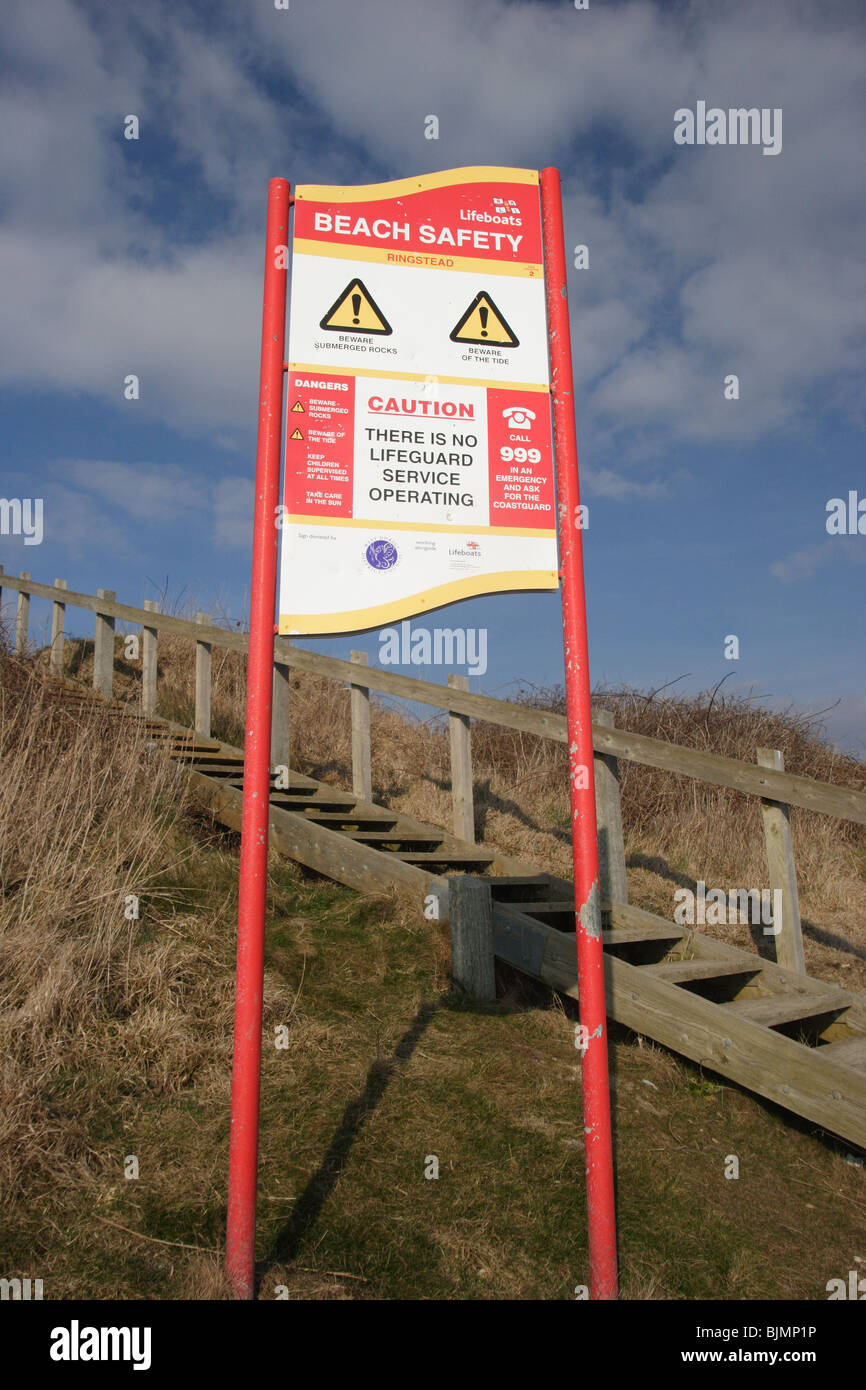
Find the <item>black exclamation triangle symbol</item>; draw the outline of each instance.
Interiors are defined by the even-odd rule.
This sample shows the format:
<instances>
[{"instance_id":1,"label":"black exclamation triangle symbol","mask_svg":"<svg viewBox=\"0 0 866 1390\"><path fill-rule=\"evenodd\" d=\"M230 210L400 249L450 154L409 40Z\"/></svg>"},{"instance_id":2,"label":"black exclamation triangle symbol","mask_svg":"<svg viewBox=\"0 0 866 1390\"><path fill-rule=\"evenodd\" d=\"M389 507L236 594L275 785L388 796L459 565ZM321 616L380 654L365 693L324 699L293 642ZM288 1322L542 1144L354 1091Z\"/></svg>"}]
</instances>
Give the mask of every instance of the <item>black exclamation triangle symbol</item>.
<instances>
[{"instance_id":1,"label":"black exclamation triangle symbol","mask_svg":"<svg viewBox=\"0 0 866 1390\"><path fill-rule=\"evenodd\" d=\"M361 294L356 292L351 295L354 318L353 319L353 324L358 325L360 320Z\"/></svg>"},{"instance_id":2,"label":"black exclamation triangle symbol","mask_svg":"<svg viewBox=\"0 0 866 1390\"><path fill-rule=\"evenodd\" d=\"M481 322L481 337L487 337L487 325L489 310L487 307L479 307L479 311Z\"/></svg>"}]
</instances>

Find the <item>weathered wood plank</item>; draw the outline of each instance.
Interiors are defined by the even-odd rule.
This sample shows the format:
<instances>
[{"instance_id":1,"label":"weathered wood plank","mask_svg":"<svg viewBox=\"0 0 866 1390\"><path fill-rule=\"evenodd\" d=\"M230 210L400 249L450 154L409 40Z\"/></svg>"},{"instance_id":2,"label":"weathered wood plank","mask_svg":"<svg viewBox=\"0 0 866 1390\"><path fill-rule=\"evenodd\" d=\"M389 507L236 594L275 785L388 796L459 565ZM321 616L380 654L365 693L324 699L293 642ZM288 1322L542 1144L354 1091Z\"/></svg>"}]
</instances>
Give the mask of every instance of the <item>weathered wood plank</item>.
<instances>
[{"instance_id":1,"label":"weathered wood plank","mask_svg":"<svg viewBox=\"0 0 866 1390\"><path fill-rule=\"evenodd\" d=\"M441 837L420 831L412 833L405 832L400 834L392 830L349 830L342 832L350 838L371 843L410 844L416 844L441 843Z\"/></svg>"},{"instance_id":2,"label":"weathered wood plank","mask_svg":"<svg viewBox=\"0 0 866 1390\"><path fill-rule=\"evenodd\" d=\"M761 803L770 890L781 892L781 923L773 920L775 957L779 964L805 975L806 970L789 808L785 803L763 799ZM757 764L784 772L784 755L779 749L759 748L757 752Z\"/></svg>"},{"instance_id":3,"label":"weathered wood plank","mask_svg":"<svg viewBox=\"0 0 866 1390\"><path fill-rule=\"evenodd\" d=\"M364 685L353 683L351 687L351 721L353 790L357 796L368 800L372 799L371 740L370 731L370 690ZM353 650L350 654L352 664L366 667L370 664L367 652Z\"/></svg>"},{"instance_id":4,"label":"weathered wood plank","mask_svg":"<svg viewBox=\"0 0 866 1390\"><path fill-rule=\"evenodd\" d=\"M449 715L450 760L452 799L452 819L454 834L468 843L475 843L473 782L470 723L468 716L451 711ZM467 676L454 673L448 675L448 687L453 690L468 691L469 682Z\"/></svg>"},{"instance_id":5,"label":"weathered wood plank","mask_svg":"<svg viewBox=\"0 0 866 1390\"><path fill-rule=\"evenodd\" d=\"M824 993L779 993L763 997L730 1001L724 1005L726 1012L730 1011L738 1016L769 1027L800 1021L847 1009L850 1003L843 992L827 989Z\"/></svg>"},{"instance_id":6,"label":"weathered wood plank","mask_svg":"<svg viewBox=\"0 0 866 1390\"><path fill-rule=\"evenodd\" d=\"M210 737L211 729L211 644L203 640L197 640L195 646L195 709L194 730L196 737L206 739ZM196 622L199 627L210 626L210 615L198 612Z\"/></svg>"},{"instance_id":7,"label":"weathered wood plank","mask_svg":"<svg viewBox=\"0 0 866 1390\"><path fill-rule=\"evenodd\" d=\"M645 942L674 942L682 936L682 929L675 926L667 928L661 927L654 929L638 929L631 927L615 927L602 930L602 936L603 944L614 946L639 944Z\"/></svg>"},{"instance_id":8,"label":"weathered wood plank","mask_svg":"<svg viewBox=\"0 0 866 1390\"><path fill-rule=\"evenodd\" d=\"M270 762L272 768L281 767L290 768L290 669L281 663L274 663Z\"/></svg>"},{"instance_id":9,"label":"weathered wood plank","mask_svg":"<svg viewBox=\"0 0 866 1390\"><path fill-rule=\"evenodd\" d=\"M22 657L26 654L29 624L30 598L30 591L19 588L16 612L16 623L15 652L16 656ZM30 578L29 572L22 572L21 579L28 582ZM16 588L14 581L9 581L9 587Z\"/></svg>"},{"instance_id":10,"label":"weathered wood plank","mask_svg":"<svg viewBox=\"0 0 866 1390\"><path fill-rule=\"evenodd\" d=\"M303 816L271 806L269 842L273 847L309 868L361 891L378 892L397 883L413 890L422 899L440 887L438 877L401 861L395 857L357 843L335 831L316 825ZM189 775L196 799L224 824L238 831L241 827L242 793L239 789L228 787L191 769Z\"/></svg>"},{"instance_id":11,"label":"weathered wood plank","mask_svg":"<svg viewBox=\"0 0 866 1390\"><path fill-rule=\"evenodd\" d=\"M62 677L64 656L65 614L65 604L56 599L52 605L52 628L51 632L50 669L55 676ZM65 579L55 579L54 584L57 589L64 590L68 587Z\"/></svg>"},{"instance_id":12,"label":"weathered wood plank","mask_svg":"<svg viewBox=\"0 0 866 1390\"><path fill-rule=\"evenodd\" d=\"M608 754L596 753L594 759L594 776L598 837L599 881L602 898L611 901L628 902L626 863L623 834L618 764L616 757ZM593 727L614 728L614 715L606 709L595 708L592 714Z\"/></svg>"},{"instance_id":13,"label":"weathered wood plank","mask_svg":"<svg viewBox=\"0 0 866 1390\"><path fill-rule=\"evenodd\" d=\"M115 618L105 610L113 604L116 598L115 591L107 589L97 589L98 598L104 601L102 605L103 611L96 610L93 670L93 687L103 698L110 700L113 695Z\"/></svg>"},{"instance_id":14,"label":"weathered wood plank","mask_svg":"<svg viewBox=\"0 0 866 1390\"><path fill-rule=\"evenodd\" d=\"M685 927L681 929L681 945L676 949L683 959L707 958L736 961L744 959L758 962L761 968L760 989L775 998L780 995L791 996L798 999L806 995L825 997L829 987L824 982L790 971L776 963L702 932ZM653 927L666 925L667 920L633 905L602 904L604 912L609 906L611 926ZM866 1030L866 1000L848 991L839 990L846 1000L852 1025Z\"/></svg>"},{"instance_id":15,"label":"weathered wood plank","mask_svg":"<svg viewBox=\"0 0 866 1390\"><path fill-rule=\"evenodd\" d=\"M496 998L493 941L492 903L489 882L470 876L457 876L449 880L451 954L451 976L471 997L484 1001L492 1001Z\"/></svg>"},{"instance_id":16,"label":"weathered wood plank","mask_svg":"<svg viewBox=\"0 0 866 1390\"><path fill-rule=\"evenodd\" d=\"M459 850L446 847L438 851L401 853L399 857L405 862L412 863L421 863L430 862L441 863L446 862L454 864L461 863L480 865L489 864L495 860L495 852L470 849Z\"/></svg>"},{"instance_id":17,"label":"weathered wood plank","mask_svg":"<svg viewBox=\"0 0 866 1390\"><path fill-rule=\"evenodd\" d=\"M605 953L605 969L610 1017L819 1125L862 1146L866 1146L866 1074L825 1057L829 1047L810 1048L750 1020L739 1018L728 1009L653 976L647 968L631 964ZM576 963L562 950L562 935L539 924L537 930L546 935L545 953L536 973L544 982L577 998ZM513 908L494 907L494 922L500 912L513 913Z\"/></svg>"},{"instance_id":18,"label":"weathered wood plank","mask_svg":"<svg viewBox=\"0 0 866 1390\"><path fill-rule=\"evenodd\" d=\"M866 1148L866 1071L842 1061L837 1042L821 1048L808 1048L748 1018L739 1017L733 1006L720 1006L654 975L652 967L634 966L607 953L604 960L611 1017L846 1139ZM271 841L280 851L330 877L365 891L376 891L398 882L423 901L432 892L447 913L449 882L392 854L385 854L311 822L303 815L271 808ZM524 914L515 904L493 903L493 927L497 953L556 989L577 997L574 939ZM774 984L778 995L801 996L820 990L826 1005L827 986L714 939L702 940L694 933L682 932L683 961L699 961L702 951L760 974ZM197 797L225 824L240 828L243 793L191 768L189 776ZM607 905L614 928L668 927L664 920L626 904ZM554 876L538 874L537 878L551 893L567 892L568 885ZM536 878L515 868L511 882L530 885ZM837 991L847 1017L855 1012L846 1002L855 998ZM400 816L403 829L438 829L418 825ZM218 745L221 753L238 752L227 745ZM860 1043L866 1029L851 1040ZM439 854L428 857L444 863Z\"/></svg>"},{"instance_id":19,"label":"weathered wood plank","mask_svg":"<svg viewBox=\"0 0 866 1390\"><path fill-rule=\"evenodd\" d=\"M729 976L760 974L762 966L759 958L742 953L743 959L734 961L714 959L710 957L702 960L671 960L643 966L642 969L649 972L655 977L673 984L683 984L693 981L708 981Z\"/></svg>"},{"instance_id":20,"label":"weathered wood plank","mask_svg":"<svg viewBox=\"0 0 866 1390\"><path fill-rule=\"evenodd\" d=\"M820 1050L833 1061L862 1070L866 1069L866 1034L850 1039L828 1044Z\"/></svg>"},{"instance_id":21,"label":"weathered wood plank","mask_svg":"<svg viewBox=\"0 0 866 1390\"><path fill-rule=\"evenodd\" d=\"M156 706L158 663L158 635L156 626L146 624L146 619L142 626L142 711L145 716L153 715ZM158 605L157 600L144 600L144 609L149 613L157 613Z\"/></svg>"}]
</instances>

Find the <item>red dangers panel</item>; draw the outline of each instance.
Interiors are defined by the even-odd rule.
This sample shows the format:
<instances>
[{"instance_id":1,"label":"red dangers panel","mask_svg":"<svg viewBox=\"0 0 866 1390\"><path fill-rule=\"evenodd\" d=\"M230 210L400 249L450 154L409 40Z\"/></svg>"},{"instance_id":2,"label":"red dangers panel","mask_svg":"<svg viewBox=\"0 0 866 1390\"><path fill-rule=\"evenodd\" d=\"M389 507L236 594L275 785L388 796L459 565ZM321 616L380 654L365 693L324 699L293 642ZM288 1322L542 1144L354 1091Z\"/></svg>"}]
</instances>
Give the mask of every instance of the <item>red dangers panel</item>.
<instances>
[{"instance_id":1,"label":"red dangers panel","mask_svg":"<svg viewBox=\"0 0 866 1390\"><path fill-rule=\"evenodd\" d=\"M290 515L352 517L354 412L355 382L354 377L314 376L293 373L289 375L287 409L285 495L286 507Z\"/></svg>"},{"instance_id":2,"label":"red dangers panel","mask_svg":"<svg viewBox=\"0 0 866 1390\"><path fill-rule=\"evenodd\" d=\"M497 526L555 529L554 491L549 422L549 399L541 393L487 389L489 469L490 525Z\"/></svg>"}]
</instances>

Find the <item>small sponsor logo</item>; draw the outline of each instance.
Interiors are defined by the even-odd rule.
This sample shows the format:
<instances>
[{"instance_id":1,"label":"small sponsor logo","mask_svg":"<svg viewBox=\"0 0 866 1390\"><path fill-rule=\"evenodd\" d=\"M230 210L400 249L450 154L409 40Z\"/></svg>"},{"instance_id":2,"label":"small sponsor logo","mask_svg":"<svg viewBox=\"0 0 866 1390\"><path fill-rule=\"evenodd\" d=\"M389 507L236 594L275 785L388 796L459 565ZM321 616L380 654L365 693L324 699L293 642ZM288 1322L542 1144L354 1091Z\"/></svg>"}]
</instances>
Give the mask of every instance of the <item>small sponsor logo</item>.
<instances>
[{"instance_id":1,"label":"small sponsor logo","mask_svg":"<svg viewBox=\"0 0 866 1390\"><path fill-rule=\"evenodd\" d=\"M390 570L398 562L398 552L396 546L389 539L379 539L372 542L366 547L365 554L366 561L371 568L380 571Z\"/></svg>"}]
</instances>

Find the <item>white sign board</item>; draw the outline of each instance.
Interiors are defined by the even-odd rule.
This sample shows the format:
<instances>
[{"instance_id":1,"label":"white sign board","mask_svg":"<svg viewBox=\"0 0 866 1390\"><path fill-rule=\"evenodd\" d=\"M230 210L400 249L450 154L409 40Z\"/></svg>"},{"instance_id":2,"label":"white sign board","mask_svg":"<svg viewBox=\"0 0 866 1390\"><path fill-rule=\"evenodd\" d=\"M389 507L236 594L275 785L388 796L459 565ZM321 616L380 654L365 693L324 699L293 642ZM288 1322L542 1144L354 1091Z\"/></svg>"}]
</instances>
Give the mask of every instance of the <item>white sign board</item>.
<instances>
[{"instance_id":1,"label":"white sign board","mask_svg":"<svg viewBox=\"0 0 866 1390\"><path fill-rule=\"evenodd\" d=\"M373 628L472 595L516 589L554 589L558 584L547 337L537 172L486 167L451 171L386 184L349 188L301 186L296 189L289 344L288 415L278 631L309 636Z\"/></svg>"}]
</instances>

